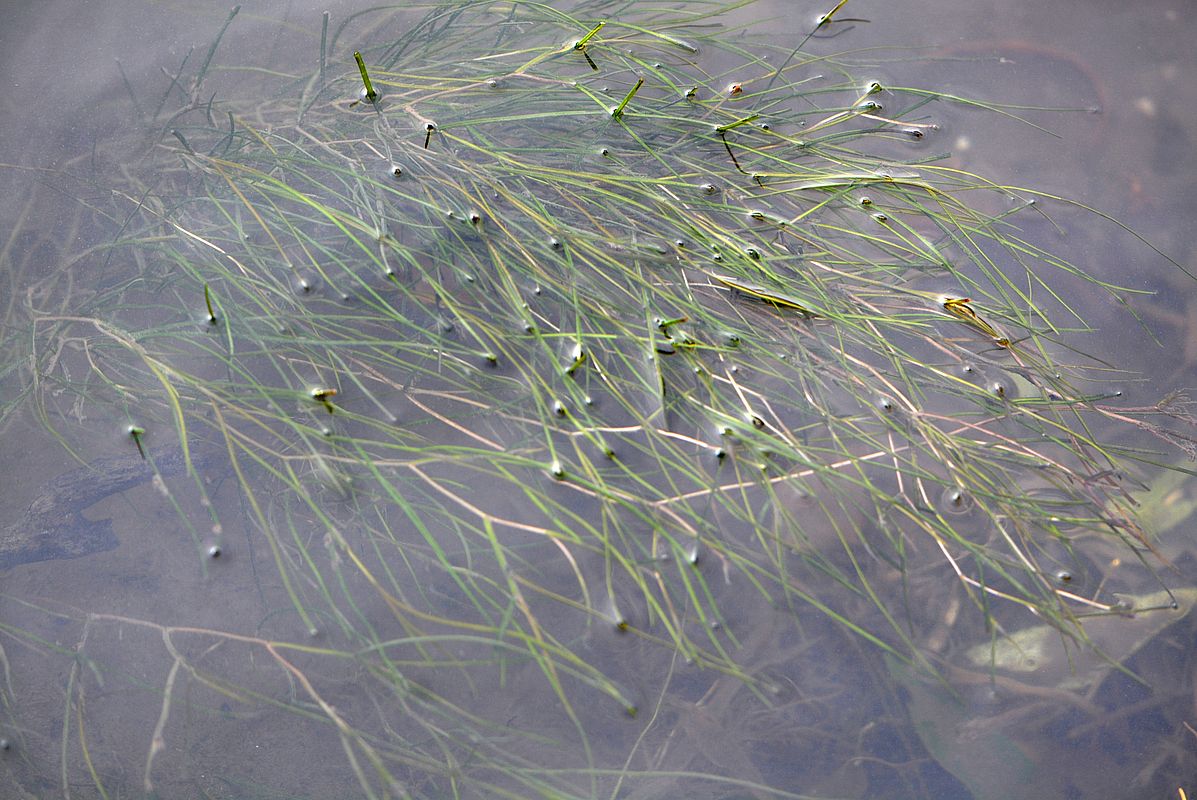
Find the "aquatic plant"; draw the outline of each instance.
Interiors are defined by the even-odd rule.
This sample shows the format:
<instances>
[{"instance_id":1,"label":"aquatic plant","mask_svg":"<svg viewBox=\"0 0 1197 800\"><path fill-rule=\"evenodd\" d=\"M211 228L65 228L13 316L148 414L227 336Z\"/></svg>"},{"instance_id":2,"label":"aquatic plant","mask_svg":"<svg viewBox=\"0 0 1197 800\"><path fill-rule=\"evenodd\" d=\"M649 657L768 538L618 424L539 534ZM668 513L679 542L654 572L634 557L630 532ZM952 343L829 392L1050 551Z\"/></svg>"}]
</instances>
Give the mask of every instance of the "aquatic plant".
<instances>
[{"instance_id":1,"label":"aquatic plant","mask_svg":"<svg viewBox=\"0 0 1197 800\"><path fill-rule=\"evenodd\" d=\"M255 616L214 626L94 609L84 616L63 717L64 782L85 780L101 794L121 779L89 747L86 681L121 680L160 702L139 781L147 793L182 775L172 744L180 714L250 738L273 727L336 762L258 778L245 764L209 796L321 796L319 776L353 777L362 797L837 796L866 786L870 797L919 795L922 770L862 766L861 757L915 763L920 742L890 721L888 750L864 743L887 701L886 669L937 668L946 640L996 642L1031 619L1083 645L1079 616L1120 611L1117 591L1140 590L1159 565L1125 476L1128 461L1158 466L1194 449L1183 395L1131 407L1111 387L1123 374L1085 349L1092 327L1064 287L1085 282L1122 303L1130 293L1039 245L1021 226L1078 208L1063 199L986 180L929 155L937 103L966 101L930 90L884 85L839 59L767 42L717 18L747 5L587 2L568 10L519 1L429 3L323 21L316 70L299 76L266 71L214 93L231 72L219 36L195 71L187 59L153 108L144 90L129 87L144 138L114 142L45 182L77 199L77 230L104 232L49 274L34 277L34 257L12 268L26 292L6 307L4 424L27 402L68 449L80 439L69 408L127 432L129 457L156 458L151 444L178 443L210 522L178 506L213 591L227 581L238 552L253 568ZM118 634L161 661L167 677L148 681L111 650ZM872 683L879 698L843 709L844 687ZM1112 552L1133 564L1114 576L1096 555ZM812 36L836 25L843 1L813 24ZM6 624L7 635L56 652L29 632ZM240 512L248 519L245 539L225 531ZM36 230L37 198L17 231Z\"/></svg>"}]
</instances>

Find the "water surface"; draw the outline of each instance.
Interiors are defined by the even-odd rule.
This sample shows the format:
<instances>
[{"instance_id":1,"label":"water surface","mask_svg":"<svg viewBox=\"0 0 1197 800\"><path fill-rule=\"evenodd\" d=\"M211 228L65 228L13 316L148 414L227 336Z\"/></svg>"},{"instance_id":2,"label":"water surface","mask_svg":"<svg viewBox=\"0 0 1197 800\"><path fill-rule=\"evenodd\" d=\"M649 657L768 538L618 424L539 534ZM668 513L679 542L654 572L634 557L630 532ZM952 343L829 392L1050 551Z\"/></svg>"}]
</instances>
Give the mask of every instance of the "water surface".
<instances>
[{"instance_id":1,"label":"water surface","mask_svg":"<svg viewBox=\"0 0 1197 800\"><path fill-rule=\"evenodd\" d=\"M73 559L14 565L0 577L6 679L2 778L14 795L274 797L334 797L363 784L382 797L481 796L542 786L576 797L858 797L1003 797L1015 792L1082 797L1171 796L1193 770L1189 595L1177 611L1143 615L1100 643L1139 678L1098 666L1084 686L1070 685L1059 634L1049 634L1036 665L971 658L989 639L971 598L925 540L912 538L909 570L877 551L841 548L844 534L885 535L869 492L825 492L817 479L755 484L718 464L773 459L779 475L797 471L756 430L817 424L797 403L760 422L741 419L730 458L675 477L661 474L650 436L617 432L657 413L682 436L717 435L685 426L689 412L652 389L662 374L680 386L686 371L660 350L611 365L621 396L580 365L577 380L557 374L575 356L565 340L552 352L510 349L540 369L429 366L421 379L390 373L332 417L303 396L336 366L289 359L295 393L262 398L301 421L248 440L277 447L257 462L212 445L220 413L187 410L202 469L107 492L98 482L82 514L111 522L120 546ZM146 426L149 453L179 440L170 418L141 420L136 399L160 388L148 361L112 355L122 334L87 321L112 318L129 330L171 331L183 341L176 360L214 383L228 376L207 349L201 297L143 280L170 251L145 248L127 273L119 261L139 251L104 248L137 216L140 195L114 197L111 186L154 187L152 151L181 146L170 134L147 139L143 120L180 97L170 78L205 61L228 8L142 4L23 9L5 29L3 124L3 216L13 234L3 256L4 370L0 452L6 465L0 525L17 521L55 478L112 455L139 459L129 426ZM1067 107L1069 111L1006 109L1033 123L937 100L921 108L926 135L878 145L896 161L943 154L948 166L1083 202L1119 219L1185 267L1194 264L1185 203L1191 190L1191 55L1181 10L1165 3L1097 14L1091 4L924 4L916 8L848 4L835 24L809 44L889 86L915 86L1011 106ZM1191 382L1190 280L1123 228L1043 196L1044 218L1021 213L1028 235L1110 282L1161 294L1133 299L1146 331L1110 295L1067 275L1051 279L1094 327L1067 340L1141 374L1110 373L1126 407L1147 406ZM627 523L591 494L554 481L529 418L566 416L533 407L529 373L571 388L569 415L598 414L629 471L594 467L611 491L665 498L632 538L608 549L565 551L545 530ZM202 98L228 98L252 122L246 95L273 73L309 75L318 69L322 9L290 3L241 9L216 52ZM1047 534L1032 549L1068 573L1066 592L1106 600L1115 588L1144 605L1162 605L1151 571L1095 535L1069 550ZM791 595L756 592L747 563L795 572L794 583L864 630L898 641L879 609L892 606L908 639L940 661L953 692L877 651L873 643ZM341 449L289 447L321 433L364 441L381 419L438 453L409 483L380 481ZM420 253L453 253L463 294L488 241L467 227L475 196L449 193L459 219L395 234ZM1186 483L1142 498L1156 521L1159 554L1183 570L1193 559ZM747 303L727 306L731 325L770 333L800 355L816 328ZM711 660L670 648L669 609L650 609L641 574L716 617L681 609L684 632ZM451 182L414 129L393 134L410 178ZM564 327L575 315L559 286L521 286L542 328ZM338 74L352 74L351 50L396 34L363 16L332 52ZM646 270L676 268L672 230L626 244ZM417 288L403 301L416 338L445 328L448 316ZM785 377L748 355L734 365L763 397L780 396ZM313 284L340 336L358 330L330 282ZM706 551L673 528L710 523L735 544ZM585 151L588 166L606 147L630 164L635 144L602 132ZM1042 622L1015 605L993 611L1008 630L1034 631ZM804 35L810 20L787 5L767 27ZM244 214L243 254L268 253L272 243ZM703 53L705 68L736 83L737 60L726 53ZM861 469L868 486L899 493L894 476L870 460ZM1183 451L1142 434L1125 442L1158 450L1161 463L1181 462ZM508 564L494 564L482 520L498 521ZM704 476L744 489L740 500L683 484ZM881 602L848 591L834 576L865 574ZM754 52L766 34L739 11L742 47ZM504 452L505 462L449 458L459 447ZM661 557L695 560L693 572L635 566ZM177 119L185 138L203 125L201 108ZM346 109L347 96L315 96L320 108ZM609 86L613 105L627 89L622 75ZM273 123L274 100L260 109L263 131ZM1185 589L1183 578L1160 567L1169 587ZM585 276L578 284L600 298L606 290ZM246 364L276 369L266 351ZM331 8L332 31L352 11ZM732 560L776 549L775 560ZM518 628L520 647L494 633ZM1125 485L1158 477L1142 467ZM398 469L374 450L374 469ZM699 155L728 165L718 147ZM648 487L629 476L643 464ZM843 410L859 398L830 397Z\"/></svg>"}]
</instances>

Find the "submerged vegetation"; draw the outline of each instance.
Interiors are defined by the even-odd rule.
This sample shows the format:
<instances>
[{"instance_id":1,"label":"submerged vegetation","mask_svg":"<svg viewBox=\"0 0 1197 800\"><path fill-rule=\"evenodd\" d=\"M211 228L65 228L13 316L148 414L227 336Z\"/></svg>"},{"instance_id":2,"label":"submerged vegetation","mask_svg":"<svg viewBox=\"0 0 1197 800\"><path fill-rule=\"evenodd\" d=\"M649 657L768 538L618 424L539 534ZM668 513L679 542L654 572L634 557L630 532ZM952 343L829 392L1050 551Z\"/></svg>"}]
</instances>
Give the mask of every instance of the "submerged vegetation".
<instances>
[{"instance_id":1,"label":"submerged vegetation","mask_svg":"<svg viewBox=\"0 0 1197 800\"><path fill-rule=\"evenodd\" d=\"M89 244L44 273L35 257L14 262L5 314L2 428L30 408L65 448L80 449L85 420L110 423L114 450L134 459L187 458L204 519L172 498L213 590L247 563L244 617L219 624L93 608L78 614L78 653L6 622L6 639L72 663L61 712L62 782L86 785L85 796L122 796L116 785L163 791L186 776L210 797L325 797L322 780L355 780L363 797L914 797L955 779L982 798L977 781L902 718L903 696L945 718L929 686L993 677L1015 630L1046 627L1072 654L1087 650L1084 617L1124 614L1129 593L1187 609L1139 516L1136 480L1194 450L1187 399L1175 393L1145 406L1122 401L1115 386L1126 374L1092 353L1093 324L1069 294L1083 284L1124 305L1128 294L1027 233L1078 207L959 170L933 148L936 107L961 99L883 84L827 50L845 3L819 18L798 50L746 33L715 4L585 2L570 10L518 0L418 4L324 22L310 75L225 67L227 41L188 59L159 95L128 87L146 139L112 141L44 181L13 236L38 230L39 201L69 193ZM88 738L104 700L83 700L116 682L153 697L137 768L109 763ZM226 784L202 783L208 739L264 736L284 730L282 768L217 767ZM946 656L989 646L992 662L952 667ZM1100 714L1097 698L1078 695L1067 713ZM21 720L20 695L8 687L7 712ZM190 757L180 742L208 725ZM133 665L160 662L159 678Z\"/></svg>"}]
</instances>

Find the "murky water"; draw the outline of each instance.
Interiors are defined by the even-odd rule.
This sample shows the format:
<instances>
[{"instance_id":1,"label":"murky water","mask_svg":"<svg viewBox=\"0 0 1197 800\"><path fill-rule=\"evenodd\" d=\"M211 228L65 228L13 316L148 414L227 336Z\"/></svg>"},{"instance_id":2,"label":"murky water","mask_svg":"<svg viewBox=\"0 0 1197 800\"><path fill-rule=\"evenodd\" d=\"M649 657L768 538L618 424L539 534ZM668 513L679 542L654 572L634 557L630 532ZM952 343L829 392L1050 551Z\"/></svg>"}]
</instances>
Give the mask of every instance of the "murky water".
<instances>
[{"instance_id":1,"label":"murky water","mask_svg":"<svg viewBox=\"0 0 1197 800\"><path fill-rule=\"evenodd\" d=\"M1107 797L1174 796L1197 762L1192 659L1192 487L1179 480L1140 497L1160 553L1144 555L1174 590L1179 607L1091 633L1123 672L1069 644L1017 604L992 609L995 620L1026 638L1009 654L988 637L975 607L986 596L959 585L929 543L879 523L870 493L836 490L795 466L804 439L760 434L818 429L818 414L783 402L784 376L746 355L726 384L769 407L726 438L728 454L701 453L692 472L660 474L659 438L626 430L651 417L674 438L719 434L687 427L691 412L662 386L684 386L712 360L666 361L687 346L681 336L661 338L655 353L604 364L601 381L566 337L541 350L513 346L484 374L447 343L424 360L362 357L360 393L318 394L342 365L297 356L285 329L240 364L301 388L231 403L216 388L229 377L219 329L204 339L203 301L154 276L170 249L112 249L155 188L140 127L130 123L127 82L143 119L180 100L171 77L203 63L229 9L214 4L58 7L22 10L3 30L2 217L10 231L0 275L3 340L0 530L111 520L112 535L75 559L7 559L0 577L0 643L4 654L2 796L342 797L434 797L556 792L568 797ZM1192 192L1193 62L1183 6L1004 3L899 8L849 3L811 44L888 86L922 86L999 105L997 112L933 101L909 116L929 126L877 146L896 161L936 157L963 171L1081 201L1124 223L1183 266L1195 267L1187 201ZM1062 273L1050 279L1096 330L1067 340L1137 374L1113 371L1093 392L1123 390L1123 407L1148 406L1193 380L1192 282L1126 229L1044 195L1041 216L1020 215L1028 241L1046 241L1092 275L1159 296L1132 299L1141 327L1107 294ZM243 110L264 69L301 77L318 70L322 9L293 3L242 8L211 60L216 67L169 147L202 147L191 130L210 94L239 99L243 125L270 135L273 107ZM1122 545L1091 536L1070 547L1046 533L1027 550L1057 565L1058 588L1083 600L1121 591L1143 608L1169 604ZM488 246L468 220L487 193L461 191L434 158L397 142L408 174L448 188L458 218L394 234L415 253L453 257L463 298ZM168 383L161 365L187 369L214 399L185 412L198 469L189 475L167 412L156 428L139 416L138 398ZM536 417L600 419L627 471L574 455L574 437L548 437L569 468L593 481L570 483L543 462ZM745 303L727 325L771 333L785 354L820 367L820 322L791 323ZM339 338L368 337L334 279L296 270L303 303L324 303ZM447 342L474 320L418 289L386 300ZM578 314L562 284L520 288L536 327L566 331ZM276 229L252 227L254 200L227 221L245 264L269 252ZM892 609L900 632L935 659L952 690L911 670L879 607ZM381 420L405 432L382 451L291 447L321 437L374 444ZM604 132L585 153L616 172L637 150ZM660 241L627 243L635 263L662 271L675 234L662 230ZM321 179L346 206L382 207L334 168ZM750 7L801 34L821 9ZM904 491L883 464L862 460L862 483L882 494ZM528 375L546 375L563 405L536 410ZM1158 462L1178 462L1184 453L1148 435L1118 441L1159 450ZM738 543L723 549L686 536L709 522ZM213 221L181 205L150 212L202 228ZM741 80L728 53L704 53L711 73ZM503 224L526 195L508 192L487 221ZM772 570L793 573L794 593L761 590ZM232 428L254 447L219 447L210 433ZM781 477L763 483L738 471L760 460ZM844 584L843 575L865 575L880 604ZM100 466L129 480L89 483L84 464ZM124 174L136 175L145 195L114 196ZM365 304L393 288L382 280L354 290ZM952 414L956 400L930 392L925 407ZM854 551L839 544L862 530L878 540ZM576 284L597 298L616 296L585 275ZM630 539L609 502L641 525ZM352 53L345 33L334 53L341 71ZM887 639L886 657L852 626ZM766 33L750 27L740 41L750 50ZM582 162L563 147L561 176ZM64 512L28 512L49 496ZM348 245L311 263L351 259ZM436 447L437 458L408 460L417 447ZM351 12L331 8L331 36ZM179 236L142 225L138 237ZM455 457L471 447L501 458ZM143 471L140 446L161 466ZM840 616L817 614L808 593ZM419 378L387 370L417 363ZM826 398L839 411L859 398Z\"/></svg>"}]
</instances>

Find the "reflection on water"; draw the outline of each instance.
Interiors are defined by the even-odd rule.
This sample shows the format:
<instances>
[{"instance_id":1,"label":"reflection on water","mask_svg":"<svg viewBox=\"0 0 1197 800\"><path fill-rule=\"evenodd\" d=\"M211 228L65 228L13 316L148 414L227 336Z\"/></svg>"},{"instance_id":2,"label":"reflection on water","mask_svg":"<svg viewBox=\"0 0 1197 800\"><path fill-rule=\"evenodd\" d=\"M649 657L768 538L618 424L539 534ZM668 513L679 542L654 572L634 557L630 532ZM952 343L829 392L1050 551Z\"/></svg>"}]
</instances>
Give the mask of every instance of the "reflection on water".
<instances>
[{"instance_id":1,"label":"reflection on water","mask_svg":"<svg viewBox=\"0 0 1197 800\"><path fill-rule=\"evenodd\" d=\"M797 59L770 88L767 70L790 54L737 11L719 42L703 19L592 3L572 21L561 9L467 5L359 15L287 5L240 10L219 39L227 8L43 9L9 26L4 133L0 455L11 466L0 503L2 693L0 775L6 796L404 797L1172 797L1194 769L1191 486L1140 466L1112 472L1107 455L1148 451L1147 463L1174 463L1192 446L1184 397L1160 398L1187 382L1191 282L1122 228L1047 197L987 190L973 172L1105 208L1187 265L1192 244L1172 209L1183 208L1185 105L1162 102L1191 58L1166 9L1102 23L1094 13L968 9L845 10L810 38L809 51L841 59ZM379 108L357 102L353 49L362 50L384 97ZM1144 327L1092 278L1166 295L1137 303ZM1106 41L1110 33L1160 43L1158 63L1139 62ZM921 86L1002 106L985 110L895 88ZM932 174L975 206L971 211L926 184ZM66 84L73 102L47 102L41 86Z\"/></svg>"}]
</instances>

